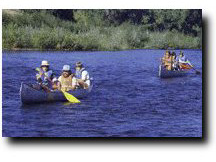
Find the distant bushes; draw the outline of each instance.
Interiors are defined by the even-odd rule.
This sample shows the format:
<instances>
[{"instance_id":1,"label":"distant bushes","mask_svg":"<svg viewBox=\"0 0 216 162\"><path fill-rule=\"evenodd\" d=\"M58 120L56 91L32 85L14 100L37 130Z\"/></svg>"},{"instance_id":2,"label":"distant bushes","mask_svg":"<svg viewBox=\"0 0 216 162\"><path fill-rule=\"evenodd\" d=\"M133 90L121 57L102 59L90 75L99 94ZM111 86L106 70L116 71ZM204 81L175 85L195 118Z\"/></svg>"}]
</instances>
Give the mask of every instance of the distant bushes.
<instances>
[{"instance_id":1,"label":"distant bushes","mask_svg":"<svg viewBox=\"0 0 216 162\"><path fill-rule=\"evenodd\" d=\"M48 49L59 50L117 50L126 49L145 48L145 44L147 44L148 39L149 39L145 33L140 33L140 28L122 26L120 27L98 28L94 28L88 31L79 33L73 33L69 30L62 28L52 28L48 27L34 28L31 26L20 27L14 24L10 24L6 26L8 27L3 27L3 49L17 49L21 48L28 49L38 49L42 50L45 49L50 50Z\"/></svg>"},{"instance_id":2,"label":"distant bushes","mask_svg":"<svg viewBox=\"0 0 216 162\"><path fill-rule=\"evenodd\" d=\"M149 35L149 40L146 46L147 47L149 47L159 49L165 49L169 47L177 49L186 49L184 48L191 49L199 49L202 47L201 44L201 38L197 37L195 37L183 34L176 31L166 31L162 32L151 32Z\"/></svg>"},{"instance_id":3,"label":"distant bushes","mask_svg":"<svg viewBox=\"0 0 216 162\"><path fill-rule=\"evenodd\" d=\"M118 50L131 49L158 48L158 49L170 47L177 48L201 48L201 37L196 37L184 34L174 30L172 31L165 31L157 32L148 30L145 25L137 25L126 22L119 25L111 26L113 25L105 25L102 21L100 15L92 20L86 19L85 15L82 15L82 12L77 12L74 17L76 21L66 21L52 15L45 11L25 12L11 10L14 12L12 13L3 11L3 27L2 34L3 49L22 49L57 50ZM91 16L93 16L95 12L91 11ZM97 21L95 27L93 21Z\"/></svg>"}]
</instances>

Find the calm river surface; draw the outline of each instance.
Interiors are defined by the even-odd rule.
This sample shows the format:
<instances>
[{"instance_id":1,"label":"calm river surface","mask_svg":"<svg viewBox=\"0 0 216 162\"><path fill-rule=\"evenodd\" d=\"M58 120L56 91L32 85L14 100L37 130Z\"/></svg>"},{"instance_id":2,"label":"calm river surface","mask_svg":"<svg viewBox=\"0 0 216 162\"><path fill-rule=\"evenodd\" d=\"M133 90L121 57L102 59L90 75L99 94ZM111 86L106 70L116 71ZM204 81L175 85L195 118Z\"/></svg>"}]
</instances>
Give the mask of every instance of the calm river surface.
<instances>
[{"instance_id":1,"label":"calm river surface","mask_svg":"<svg viewBox=\"0 0 216 162\"><path fill-rule=\"evenodd\" d=\"M3 61L2 74L3 74L2 83L2 106L3 136L10 137L202 137L202 75L197 75L191 70L191 75L184 77L165 79L158 78L158 65L165 50L127 50L129 51L105 52L61 52L21 51L17 52L3 51L2 57ZM63 65L66 64L73 66L76 61L82 61L94 79L94 86L92 92L87 98L81 99L81 104L73 104L60 102L29 105L22 105L19 96L20 82L35 83L35 68L40 66L41 60L48 60L56 74L59 76ZM188 57L197 70L202 71L202 50L184 50L185 55Z\"/></svg>"}]
</instances>

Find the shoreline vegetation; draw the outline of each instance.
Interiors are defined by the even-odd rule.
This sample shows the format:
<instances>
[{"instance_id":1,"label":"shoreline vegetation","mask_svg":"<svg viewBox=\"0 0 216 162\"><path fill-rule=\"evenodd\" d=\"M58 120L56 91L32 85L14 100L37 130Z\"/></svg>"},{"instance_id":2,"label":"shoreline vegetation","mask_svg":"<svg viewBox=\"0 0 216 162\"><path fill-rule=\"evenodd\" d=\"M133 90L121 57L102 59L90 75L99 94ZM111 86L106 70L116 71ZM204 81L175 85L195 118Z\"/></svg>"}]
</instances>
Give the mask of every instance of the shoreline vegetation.
<instances>
[{"instance_id":1,"label":"shoreline vegetation","mask_svg":"<svg viewBox=\"0 0 216 162\"><path fill-rule=\"evenodd\" d=\"M55 10L2 10L2 50L54 50L77 51L110 51L136 49L165 49L169 48L176 49L202 49L202 10L196 10L130 10L63 10L59 9Z\"/></svg>"}]
</instances>

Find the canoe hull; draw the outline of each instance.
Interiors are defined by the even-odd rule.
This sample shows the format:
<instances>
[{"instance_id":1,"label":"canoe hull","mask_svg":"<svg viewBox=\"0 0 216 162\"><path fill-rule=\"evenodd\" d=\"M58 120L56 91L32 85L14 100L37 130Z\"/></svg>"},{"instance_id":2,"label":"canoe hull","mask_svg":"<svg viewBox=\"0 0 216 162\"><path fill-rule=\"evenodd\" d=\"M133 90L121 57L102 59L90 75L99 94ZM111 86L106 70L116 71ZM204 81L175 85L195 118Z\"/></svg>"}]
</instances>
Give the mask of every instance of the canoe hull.
<instances>
[{"instance_id":1,"label":"canoe hull","mask_svg":"<svg viewBox=\"0 0 216 162\"><path fill-rule=\"evenodd\" d=\"M159 67L159 77L164 78L166 78L179 77L185 76L189 73L186 71L169 71L165 69L161 64Z\"/></svg>"},{"instance_id":2,"label":"canoe hull","mask_svg":"<svg viewBox=\"0 0 216 162\"><path fill-rule=\"evenodd\" d=\"M58 91L47 93L42 90L37 90L31 87L31 86L24 83L22 83L21 86L20 90L20 94L21 102L24 104L30 104L46 102L52 102L63 101L67 101L67 100L64 96L62 92ZM74 91L69 91L68 93L72 94L75 97L80 99L81 98L85 97L90 93L92 89L92 85L88 88L90 89L78 89Z\"/></svg>"}]
</instances>

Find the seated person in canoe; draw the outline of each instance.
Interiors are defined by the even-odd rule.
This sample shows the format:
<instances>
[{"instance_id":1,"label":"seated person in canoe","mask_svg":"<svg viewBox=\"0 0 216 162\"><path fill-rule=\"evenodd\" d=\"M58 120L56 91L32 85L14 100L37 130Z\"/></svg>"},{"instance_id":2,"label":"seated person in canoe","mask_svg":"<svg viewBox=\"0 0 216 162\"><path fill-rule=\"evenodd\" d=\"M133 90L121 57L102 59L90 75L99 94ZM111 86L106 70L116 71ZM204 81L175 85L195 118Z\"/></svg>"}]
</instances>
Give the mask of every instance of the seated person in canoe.
<instances>
[{"instance_id":1,"label":"seated person in canoe","mask_svg":"<svg viewBox=\"0 0 216 162\"><path fill-rule=\"evenodd\" d=\"M38 72L36 75L37 83L38 81L39 85L34 85L34 88L38 89L42 89L46 91L46 92L50 92L52 89L53 84L52 80L55 78L54 75L53 71L50 69L48 61L44 60L41 63L41 64L40 68L36 68L36 69Z\"/></svg>"},{"instance_id":2,"label":"seated person in canoe","mask_svg":"<svg viewBox=\"0 0 216 162\"><path fill-rule=\"evenodd\" d=\"M177 57L176 58L176 53L174 52L171 53L170 51L166 51L166 52L163 58L162 59L162 64L166 69L167 70L177 71L178 69L178 71L183 70L188 70L192 68L193 67L189 61L184 55L183 52L180 51L180 55Z\"/></svg>"},{"instance_id":3,"label":"seated person in canoe","mask_svg":"<svg viewBox=\"0 0 216 162\"><path fill-rule=\"evenodd\" d=\"M88 71L86 70L81 62L77 62L76 65L76 71L75 75L77 79L77 82L78 86L84 89L88 89L88 88L90 85L90 79Z\"/></svg>"},{"instance_id":4,"label":"seated person in canoe","mask_svg":"<svg viewBox=\"0 0 216 162\"><path fill-rule=\"evenodd\" d=\"M184 70L188 70L192 68L193 67L188 59L187 59L182 51L180 51L180 54L176 59L178 63L179 69Z\"/></svg>"},{"instance_id":5,"label":"seated person in canoe","mask_svg":"<svg viewBox=\"0 0 216 162\"><path fill-rule=\"evenodd\" d=\"M162 59L162 63L165 67L167 70L172 70L173 68L174 58L172 54L171 55L170 51L166 51L164 57Z\"/></svg>"},{"instance_id":6,"label":"seated person in canoe","mask_svg":"<svg viewBox=\"0 0 216 162\"><path fill-rule=\"evenodd\" d=\"M58 88L64 91L66 91L75 90L77 82L76 83L76 79L74 75L75 74L72 74L71 70L69 65L64 65L63 67L61 76L58 79L59 83Z\"/></svg>"},{"instance_id":7,"label":"seated person in canoe","mask_svg":"<svg viewBox=\"0 0 216 162\"><path fill-rule=\"evenodd\" d=\"M175 70L179 70L179 64L177 60L177 56L175 52L172 52L171 56L172 55L173 64L172 62L172 70L177 71Z\"/></svg>"}]
</instances>

